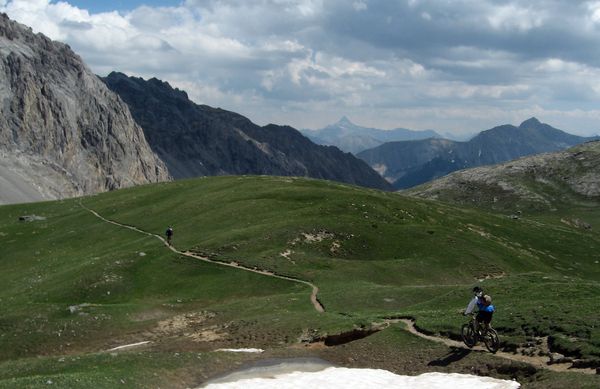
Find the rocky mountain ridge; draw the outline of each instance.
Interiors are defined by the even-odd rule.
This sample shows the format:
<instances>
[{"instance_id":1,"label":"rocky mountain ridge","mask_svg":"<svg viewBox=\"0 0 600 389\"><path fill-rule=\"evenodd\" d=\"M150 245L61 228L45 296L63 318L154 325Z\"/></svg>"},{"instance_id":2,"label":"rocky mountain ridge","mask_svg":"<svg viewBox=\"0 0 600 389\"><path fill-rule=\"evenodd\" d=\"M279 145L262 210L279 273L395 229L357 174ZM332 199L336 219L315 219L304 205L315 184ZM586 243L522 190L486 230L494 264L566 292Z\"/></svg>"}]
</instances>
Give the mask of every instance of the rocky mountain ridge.
<instances>
[{"instance_id":1,"label":"rocky mountain ridge","mask_svg":"<svg viewBox=\"0 0 600 389\"><path fill-rule=\"evenodd\" d=\"M301 176L338 181L368 187L387 190L391 189L390 185L361 160L336 148L316 145L296 130L288 126L269 125L262 127L255 124L243 116L236 113L192 102L184 91L173 88L167 83L155 78L146 80L114 72L103 79L107 86L121 97L128 105L135 119L142 127L151 147L166 163L174 178L183 178L210 175L258 174L288 176Z\"/></svg>"},{"instance_id":2,"label":"rocky mountain ridge","mask_svg":"<svg viewBox=\"0 0 600 389\"><path fill-rule=\"evenodd\" d=\"M571 207L577 205L596 206L600 205L600 141L591 141L559 152L534 155L493 166L480 167L459 171L420 186L410 189L406 193L419 197L500 210L556 209L564 205Z\"/></svg>"},{"instance_id":3,"label":"rocky mountain ridge","mask_svg":"<svg viewBox=\"0 0 600 389\"><path fill-rule=\"evenodd\" d=\"M431 139L403 142L390 142L356 155L368 163L398 189L403 189L418 185L458 170L486 165L491 165L534 154L557 151L594 139L572 135L542 123L534 117L525 121L518 126L502 125L482 132L467 142L458 142L445 139Z\"/></svg>"},{"instance_id":4,"label":"rocky mountain ridge","mask_svg":"<svg viewBox=\"0 0 600 389\"><path fill-rule=\"evenodd\" d=\"M165 165L157 158L148 145L141 129L132 118L126 105L97 78L84 63L67 45L53 41L41 34L34 34L31 29L9 19L7 15L1 14L0 22L0 163L3 167L3 177L10 172L11 178L3 182L14 182L19 188L3 186L2 192L11 190L27 192L37 199L53 199L93 193L135 185L161 181L169 178ZM3 196L0 192L0 203Z\"/></svg>"}]
</instances>

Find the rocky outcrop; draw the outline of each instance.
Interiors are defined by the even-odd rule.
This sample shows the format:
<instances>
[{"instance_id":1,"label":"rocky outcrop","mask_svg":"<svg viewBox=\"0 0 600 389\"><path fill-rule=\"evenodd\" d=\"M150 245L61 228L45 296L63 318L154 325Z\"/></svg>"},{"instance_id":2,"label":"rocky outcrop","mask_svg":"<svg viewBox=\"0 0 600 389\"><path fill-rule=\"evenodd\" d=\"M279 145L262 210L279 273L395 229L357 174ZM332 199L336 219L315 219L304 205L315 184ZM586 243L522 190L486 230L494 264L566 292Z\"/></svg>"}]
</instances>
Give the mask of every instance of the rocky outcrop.
<instances>
[{"instance_id":1,"label":"rocky outcrop","mask_svg":"<svg viewBox=\"0 0 600 389\"><path fill-rule=\"evenodd\" d=\"M189 100L186 92L173 88L167 83L155 78L145 80L114 72L104 79L105 83L127 103L135 119L142 127L151 147L167 165L174 178L184 178L211 175L244 175L248 174L290 176L304 176L338 181L373 188L390 190L391 186L365 163L348 153L344 153L337 148L316 145L290 126L269 125L262 127L253 123L248 119L236 113L195 103Z\"/></svg>"},{"instance_id":2,"label":"rocky outcrop","mask_svg":"<svg viewBox=\"0 0 600 389\"><path fill-rule=\"evenodd\" d=\"M142 130L133 120L127 106L94 75L83 62L67 45L52 41L41 34L35 34L28 28L11 20L5 15L0 15L0 148L5 165L11 161L20 161L18 165L7 167L31 186L39 188L46 198L57 198L98 192L169 179L166 167L151 150L146 141ZM39 174L45 177L58 176L53 180L40 180ZM22 166L30 166L36 169L28 174Z\"/></svg>"},{"instance_id":3,"label":"rocky outcrop","mask_svg":"<svg viewBox=\"0 0 600 389\"><path fill-rule=\"evenodd\" d=\"M452 173L447 176L404 192L414 196L461 204L467 204L490 209L505 210L536 209L554 209L573 206L596 207L600 205L600 141L591 141L561 152L541 154L523 158L498 165L474 168Z\"/></svg>"},{"instance_id":4,"label":"rocky outcrop","mask_svg":"<svg viewBox=\"0 0 600 389\"><path fill-rule=\"evenodd\" d=\"M588 138L572 135L532 118L525 121L519 126L503 125L482 132L467 142L459 142L442 139L431 139L412 141L386 143L376 148L360 152L357 156L368 163L385 177L399 190L412 187L443 176L457 170L500 163L526 156L541 153L559 151L595 138Z\"/></svg>"}]
</instances>

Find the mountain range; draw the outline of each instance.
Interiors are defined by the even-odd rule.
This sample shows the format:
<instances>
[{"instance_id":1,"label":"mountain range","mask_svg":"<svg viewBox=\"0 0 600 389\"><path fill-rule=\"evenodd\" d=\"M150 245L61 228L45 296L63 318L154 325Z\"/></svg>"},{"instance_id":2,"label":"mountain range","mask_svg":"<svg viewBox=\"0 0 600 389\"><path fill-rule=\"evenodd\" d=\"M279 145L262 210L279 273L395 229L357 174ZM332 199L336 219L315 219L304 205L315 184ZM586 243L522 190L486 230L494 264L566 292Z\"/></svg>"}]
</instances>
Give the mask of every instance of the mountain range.
<instances>
[{"instance_id":1,"label":"mountain range","mask_svg":"<svg viewBox=\"0 0 600 389\"><path fill-rule=\"evenodd\" d=\"M401 128L390 130L384 130L359 126L351 122L348 118L344 116L337 122L321 129L313 130L304 129L300 131L314 142L318 144L335 146L344 151L356 154L362 151L373 148L388 142L414 140L430 138L442 138L437 132L430 130L417 131Z\"/></svg>"},{"instance_id":2,"label":"mountain range","mask_svg":"<svg viewBox=\"0 0 600 389\"><path fill-rule=\"evenodd\" d=\"M0 104L0 203L28 202L77 196L165 180L210 175L244 174L294 176L304 176L337 181L390 191L391 186L364 162L335 148L315 145L291 127L271 125L260 127L241 115L223 110L195 104L188 99L187 94L157 79L145 81L114 73L102 80L91 71L77 54L66 45L52 40L2 15L0 19Z\"/></svg>"},{"instance_id":3,"label":"mountain range","mask_svg":"<svg viewBox=\"0 0 600 389\"><path fill-rule=\"evenodd\" d=\"M67 45L53 41L2 15L0 19L0 93L3 103L0 108L0 203L43 200L89 194L136 185L175 179L212 175L261 175L302 176L331 180L373 188L387 190L411 187L460 169L503 162L526 155L559 150L591 139L568 134L532 118L518 126L504 125L482 132L467 142L459 142L440 138L436 132L399 129L387 131L357 126L344 117L336 124L310 134L319 137L319 141L344 142L354 151L368 144L387 142L357 154L360 159L333 146L316 145L292 127L271 124L261 127L236 113L191 102L186 93L156 78L146 80L115 72L102 79L94 75L84 63ZM413 139L408 141L391 141L398 138Z\"/></svg>"},{"instance_id":4,"label":"mountain range","mask_svg":"<svg viewBox=\"0 0 600 389\"><path fill-rule=\"evenodd\" d=\"M291 176L301 176L338 181L373 188L388 190L392 187L363 161L334 147L316 145L292 127L270 124L261 128L245 117L236 113L193 103L185 92L171 87L168 83L154 78L146 80L114 72L103 79L107 86L125 101L137 123L141 125L151 147L166 164L175 179L209 175L244 175L249 174Z\"/></svg>"},{"instance_id":5,"label":"mountain range","mask_svg":"<svg viewBox=\"0 0 600 389\"><path fill-rule=\"evenodd\" d=\"M587 138L569 134L541 122L534 117L521 123L518 127L511 125L503 125L482 132L467 142L460 142L444 139L431 138L422 140L386 143L378 147L361 152L356 155L368 163L398 189L403 189L418 185L445 175L454 171L479 166L497 164L528 155L561 150L597 138Z\"/></svg>"}]
</instances>

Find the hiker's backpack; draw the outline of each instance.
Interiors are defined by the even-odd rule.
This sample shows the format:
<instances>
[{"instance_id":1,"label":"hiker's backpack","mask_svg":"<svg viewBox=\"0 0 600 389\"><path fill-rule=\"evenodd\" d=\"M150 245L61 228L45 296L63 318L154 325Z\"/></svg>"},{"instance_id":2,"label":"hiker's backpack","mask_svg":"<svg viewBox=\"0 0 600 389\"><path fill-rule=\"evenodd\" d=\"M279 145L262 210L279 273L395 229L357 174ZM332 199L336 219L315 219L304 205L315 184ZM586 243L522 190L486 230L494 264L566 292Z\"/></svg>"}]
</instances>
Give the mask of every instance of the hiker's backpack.
<instances>
[{"instance_id":1,"label":"hiker's backpack","mask_svg":"<svg viewBox=\"0 0 600 389\"><path fill-rule=\"evenodd\" d=\"M491 305L492 301L492 299L490 295L484 295L483 298L483 302L485 306L487 306Z\"/></svg>"}]
</instances>

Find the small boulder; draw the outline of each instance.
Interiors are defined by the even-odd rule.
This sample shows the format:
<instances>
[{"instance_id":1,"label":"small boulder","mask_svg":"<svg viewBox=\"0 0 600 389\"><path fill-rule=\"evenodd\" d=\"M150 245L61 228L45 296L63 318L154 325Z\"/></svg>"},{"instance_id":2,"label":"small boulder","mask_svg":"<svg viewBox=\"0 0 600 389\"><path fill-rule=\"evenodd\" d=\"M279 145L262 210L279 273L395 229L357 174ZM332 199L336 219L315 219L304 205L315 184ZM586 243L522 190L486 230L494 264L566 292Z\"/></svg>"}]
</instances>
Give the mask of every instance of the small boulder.
<instances>
[{"instance_id":1,"label":"small boulder","mask_svg":"<svg viewBox=\"0 0 600 389\"><path fill-rule=\"evenodd\" d=\"M35 215L22 215L24 216L20 216L19 219L21 221L30 222L37 221L41 221L46 220L46 217L39 216Z\"/></svg>"},{"instance_id":2,"label":"small boulder","mask_svg":"<svg viewBox=\"0 0 600 389\"><path fill-rule=\"evenodd\" d=\"M550 364L561 363L563 362L565 357L561 354L555 352L550 354Z\"/></svg>"},{"instance_id":3,"label":"small boulder","mask_svg":"<svg viewBox=\"0 0 600 389\"><path fill-rule=\"evenodd\" d=\"M576 218L577 219L573 219L575 226L581 229L587 230L591 230L592 228L591 224L588 223L580 219Z\"/></svg>"}]
</instances>

